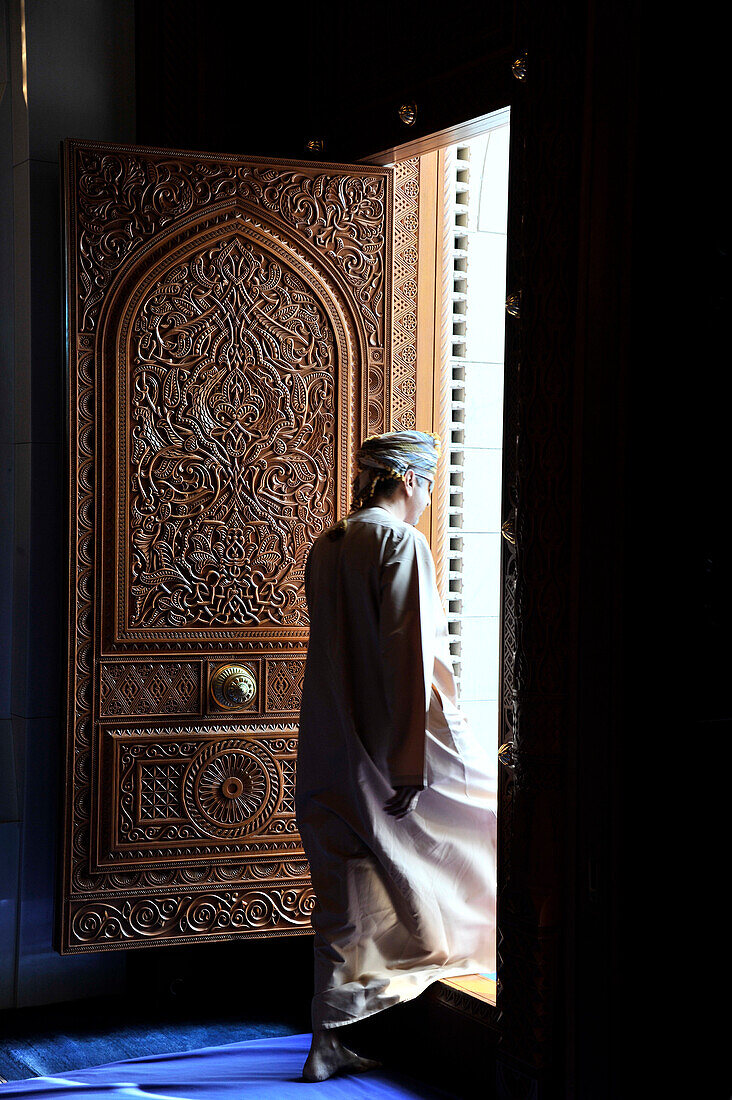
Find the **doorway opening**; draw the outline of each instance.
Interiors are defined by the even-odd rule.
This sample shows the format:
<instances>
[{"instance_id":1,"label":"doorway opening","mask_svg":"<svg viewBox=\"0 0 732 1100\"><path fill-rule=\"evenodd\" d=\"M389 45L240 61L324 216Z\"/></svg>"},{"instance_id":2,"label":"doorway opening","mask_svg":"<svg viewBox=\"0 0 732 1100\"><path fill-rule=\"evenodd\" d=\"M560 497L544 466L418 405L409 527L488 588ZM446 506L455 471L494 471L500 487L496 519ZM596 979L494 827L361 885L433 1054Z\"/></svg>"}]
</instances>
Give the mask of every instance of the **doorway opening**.
<instances>
[{"instance_id":1,"label":"doorway opening","mask_svg":"<svg viewBox=\"0 0 732 1100\"><path fill-rule=\"evenodd\" d=\"M507 108L368 158L368 162L395 167L392 430L411 428L439 433L444 444L431 507L419 525L432 547L440 594L447 612L454 670L461 709L489 756L495 786L497 782L501 687L501 514L503 454L504 360L510 113ZM490 973L446 980L446 984L495 1005L497 975Z\"/></svg>"}]
</instances>

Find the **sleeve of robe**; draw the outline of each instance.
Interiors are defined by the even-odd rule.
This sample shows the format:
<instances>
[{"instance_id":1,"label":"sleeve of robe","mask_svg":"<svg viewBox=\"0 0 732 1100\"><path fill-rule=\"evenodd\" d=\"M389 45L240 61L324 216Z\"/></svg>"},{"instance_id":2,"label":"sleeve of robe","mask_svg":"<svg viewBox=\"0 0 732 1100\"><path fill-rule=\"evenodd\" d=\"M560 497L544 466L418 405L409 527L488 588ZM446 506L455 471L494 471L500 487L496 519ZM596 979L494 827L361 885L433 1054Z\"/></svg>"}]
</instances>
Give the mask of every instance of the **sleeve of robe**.
<instances>
[{"instance_id":1,"label":"sleeve of robe","mask_svg":"<svg viewBox=\"0 0 732 1100\"><path fill-rule=\"evenodd\" d=\"M380 649L383 679L389 716L387 757L388 777L391 785L425 786L425 732L434 663L435 624L433 603L436 592L434 565L429 545L420 532L410 528L404 532L394 533L387 547L382 564L380 592Z\"/></svg>"}]
</instances>

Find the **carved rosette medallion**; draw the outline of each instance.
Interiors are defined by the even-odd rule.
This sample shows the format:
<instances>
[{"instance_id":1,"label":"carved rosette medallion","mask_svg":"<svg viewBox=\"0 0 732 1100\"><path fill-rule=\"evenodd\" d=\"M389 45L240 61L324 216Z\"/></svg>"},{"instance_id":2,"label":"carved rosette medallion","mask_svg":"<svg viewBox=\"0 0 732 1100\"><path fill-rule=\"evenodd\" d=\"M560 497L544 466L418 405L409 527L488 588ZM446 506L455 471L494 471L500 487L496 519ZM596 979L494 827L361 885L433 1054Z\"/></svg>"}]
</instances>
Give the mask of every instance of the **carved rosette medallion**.
<instances>
[{"instance_id":1,"label":"carved rosette medallion","mask_svg":"<svg viewBox=\"0 0 732 1100\"><path fill-rule=\"evenodd\" d=\"M262 745L252 742L244 746L240 740L224 740L207 745L192 760L186 772L183 783L183 798L186 811L191 821L206 835L227 840L234 840L257 831L265 825L274 812L279 798L281 785L278 769L274 759Z\"/></svg>"},{"instance_id":2,"label":"carved rosette medallion","mask_svg":"<svg viewBox=\"0 0 732 1100\"><path fill-rule=\"evenodd\" d=\"M101 809L99 867L145 866L144 876L170 874L170 860L203 861L212 857L232 861L232 867L190 866L185 881L234 881L242 875L241 859L264 853L301 851L295 814L295 761L297 742L292 724L252 722L244 726L219 726L223 739L211 738L217 728L183 727L108 729L100 730L99 749L102 769L117 778Z\"/></svg>"}]
</instances>

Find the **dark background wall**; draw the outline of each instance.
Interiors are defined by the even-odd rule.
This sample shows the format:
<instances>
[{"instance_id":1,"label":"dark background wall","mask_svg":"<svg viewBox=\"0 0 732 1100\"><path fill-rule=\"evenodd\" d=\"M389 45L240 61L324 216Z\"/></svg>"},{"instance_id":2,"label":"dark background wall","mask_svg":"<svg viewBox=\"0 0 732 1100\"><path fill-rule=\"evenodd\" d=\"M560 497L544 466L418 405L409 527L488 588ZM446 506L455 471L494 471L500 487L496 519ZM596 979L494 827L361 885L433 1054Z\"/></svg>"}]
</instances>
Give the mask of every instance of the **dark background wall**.
<instances>
[{"instance_id":1,"label":"dark background wall","mask_svg":"<svg viewBox=\"0 0 732 1100\"><path fill-rule=\"evenodd\" d=\"M0 46L8 80L0 106L0 159L2 279L0 286L2 333L2 521L1 639L0 831L2 835L0 934L0 988L3 1006L40 1004L119 989L125 975L123 958L60 958L52 949L60 769L64 725L62 679L64 635L64 472L65 403L58 149L61 138L77 133L100 139L135 140L134 13L132 2L39 1L27 4L24 34L19 0L5 0L0 8Z\"/></svg>"},{"instance_id":2,"label":"dark background wall","mask_svg":"<svg viewBox=\"0 0 732 1100\"><path fill-rule=\"evenodd\" d=\"M263 978L276 970L290 974L307 1027L313 950L309 937L190 951L180 950L61 957L53 950L57 852L63 775L66 551L65 468L66 397L58 144L67 136L124 143L137 141L136 34L143 39L146 60L139 77L144 88L159 80L171 102L167 111L178 119L177 139L190 147L200 132L186 129L185 71L177 74L176 26L183 40L182 58L195 54L196 23L184 20L186 4L169 6L162 24L156 4L144 5L138 22L132 0L35 0L25 5L25 35L20 0L3 0L0 16L0 356L0 1009L136 992L165 1006L210 996L214 974L212 1012L234 1000L245 1015L260 1012L267 999ZM217 116L212 104L197 106L202 119ZM144 118L157 108L145 99L140 112ZM252 110L239 100L239 112Z\"/></svg>"},{"instance_id":3,"label":"dark background wall","mask_svg":"<svg viewBox=\"0 0 732 1100\"><path fill-rule=\"evenodd\" d=\"M660 851L668 849L667 812L645 821L649 799L681 752L670 713L690 679L706 685L697 706L701 737L718 752L729 733L728 658L729 558L716 484L727 463L720 383L729 282L728 233L716 211L719 137L714 107L721 78L707 71L698 90L705 107L692 119L681 111L686 91L658 20L645 4L504 0L490 5L469 0L450 13L414 3L310 4L301 18L221 0L35 0L27 5L27 105L22 91L20 0L3 0L0 27L0 492L0 844L0 1006L39 1004L162 983L218 967L263 976L283 958L307 994L310 941L263 943L61 958L51 948L62 723L64 543L63 466L64 404L57 142L70 137L302 158L310 137L325 139L325 159L356 159L513 102L517 121L528 108L510 72L510 61L526 48L533 122L523 133L525 177L511 184L527 198L534 261L544 295L534 306L526 370L542 371L541 349L552 346L560 327L572 385L555 400L570 446L564 471L573 520L565 548L570 601L563 609L568 643L561 750L566 755L564 905L556 1041L570 1096L616 1096L631 1020L652 997L647 963L654 941L653 894L665 897ZM700 493L688 515L699 516L692 631L702 640L703 669L678 676L668 649L683 650L678 575L668 584L684 467L697 457ZM704 307L693 345L681 343L674 291L683 281L678 227L702 241L692 272L704 281L681 296L686 309L702 295ZM705 180L703 200L679 185L682 132L684 156ZM709 426L699 446L677 442L695 411ZM418 103L418 125L407 131L396 117L402 99Z\"/></svg>"},{"instance_id":4,"label":"dark background wall","mask_svg":"<svg viewBox=\"0 0 732 1100\"><path fill-rule=\"evenodd\" d=\"M493 94L499 60L513 49L514 0L504 0L488 5L477 0L465 0L454 18L438 5L375 0L366 8L315 0L299 18L273 20L272 9L222 0L206 4L193 0L152 0L137 7L138 138L141 143L263 155L310 158L304 144L312 137L326 138L325 160L354 159L407 140L413 133L430 133L484 113ZM419 124L410 132L398 121L397 107L419 91ZM503 72L503 84L508 90L511 79Z\"/></svg>"}]
</instances>

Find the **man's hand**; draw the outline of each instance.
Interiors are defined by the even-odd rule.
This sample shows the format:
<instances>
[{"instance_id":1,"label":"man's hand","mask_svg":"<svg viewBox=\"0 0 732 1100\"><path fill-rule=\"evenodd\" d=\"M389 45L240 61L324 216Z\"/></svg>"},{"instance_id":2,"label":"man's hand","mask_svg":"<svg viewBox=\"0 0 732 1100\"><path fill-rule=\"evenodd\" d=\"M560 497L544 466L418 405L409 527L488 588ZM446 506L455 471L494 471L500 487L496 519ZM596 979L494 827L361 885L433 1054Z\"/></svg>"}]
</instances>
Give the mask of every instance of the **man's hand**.
<instances>
[{"instance_id":1,"label":"man's hand","mask_svg":"<svg viewBox=\"0 0 732 1100\"><path fill-rule=\"evenodd\" d=\"M395 794L387 800L383 807L386 813L398 818L402 818L414 810L419 794L423 788L414 786L395 786Z\"/></svg>"}]
</instances>

